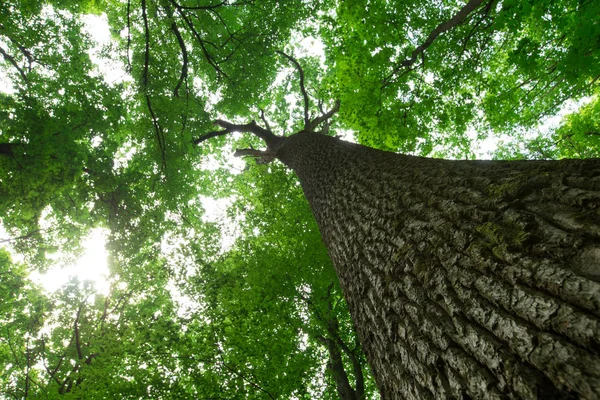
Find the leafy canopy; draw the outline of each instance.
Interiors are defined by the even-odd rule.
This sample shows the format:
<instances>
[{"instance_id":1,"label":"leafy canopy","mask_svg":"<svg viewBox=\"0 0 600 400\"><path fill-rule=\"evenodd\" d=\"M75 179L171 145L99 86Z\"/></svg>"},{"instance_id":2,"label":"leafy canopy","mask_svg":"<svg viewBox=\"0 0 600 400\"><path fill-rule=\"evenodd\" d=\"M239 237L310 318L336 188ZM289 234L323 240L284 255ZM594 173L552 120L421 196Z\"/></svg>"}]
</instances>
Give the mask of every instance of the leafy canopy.
<instances>
[{"instance_id":1,"label":"leafy canopy","mask_svg":"<svg viewBox=\"0 0 600 400\"><path fill-rule=\"evenodd\" d=\"M336 398L334 366L338 353L350 385L370 399L377 396L334 273L295 176L278 164L263 166L249 160L242 170L230 161L232 147L262 146L254 137L218 137L194 147L193 140L212 130L215 117L245 123L258 118L279 134L289 134L303 127L304 109L296 69L278 51L292 55L303 68L308 95L325 110L339 99L342 105L331 134L344 133L362 143L383 149L446 157L474 157L476 141L503 135L512 141L499 147L496 158L598 157L600 145L598 82L600 75L600 2L572 0L540 1L487 0L422 2L409 0L321 2L258 0L220 1L163 0L7 1L0 3L0 215L6 249L0 250L0 366L0 398L107 397L130 398ZM56 292L46 292L33 278L53 264L72 262L81 252L82 239L98 227L107 230L110 271L107 293L74 277ZM107 21L112 39L99 52L114 70L97 65L86 21L90 13ZM555 128L536 136L542 119L554 115L568 102L582 104ZM222 198L229 206L225 215L216 219L204 212L205 198Z\"/></svg>"}]
</instances>

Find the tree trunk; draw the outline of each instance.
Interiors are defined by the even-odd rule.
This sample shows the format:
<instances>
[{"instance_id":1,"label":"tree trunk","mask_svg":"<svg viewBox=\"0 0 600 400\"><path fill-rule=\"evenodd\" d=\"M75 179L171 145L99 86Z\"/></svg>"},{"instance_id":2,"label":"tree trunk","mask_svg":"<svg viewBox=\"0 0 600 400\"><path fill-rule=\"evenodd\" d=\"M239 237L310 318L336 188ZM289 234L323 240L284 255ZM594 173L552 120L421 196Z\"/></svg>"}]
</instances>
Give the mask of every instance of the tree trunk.
<instances>
[{"instance_id":1,"label":"tree trunk","mask_svg":"<svg viewBox=\"0 0 600 400\"><path fill-rule=\"evenodd\" d=\"M322 343L327 346L329 357L328 368L336 385L337 392L340 400L357 400L358 398L355 391L350 384L348 377L344 368L344 364L342 359L340 350L335 340L321 336L318 338Z\"/></svg>"},{"instance_id":2,"label":"tree trunk","mask_svg":"<svg viewBox=\"0 0 600 400\"><path fill-rule=\"evenodd\" d=\"M335 267L360 338L383 399L504 398L548 399L557 398L600 399L600 160L528 161L453 161L422 158L379 151L314 133L302 132L284 140L276 156L297 173Z\"/></svg>"}]
</instances>

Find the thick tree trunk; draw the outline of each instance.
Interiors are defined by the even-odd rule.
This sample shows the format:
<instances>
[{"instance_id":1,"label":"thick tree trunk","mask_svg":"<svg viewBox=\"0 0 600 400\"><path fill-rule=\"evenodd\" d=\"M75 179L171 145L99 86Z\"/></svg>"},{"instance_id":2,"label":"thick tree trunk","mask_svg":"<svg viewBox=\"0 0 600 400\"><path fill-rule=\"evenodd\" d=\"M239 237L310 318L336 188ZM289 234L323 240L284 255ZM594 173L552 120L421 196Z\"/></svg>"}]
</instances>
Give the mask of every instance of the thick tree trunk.
<instances>
[{"instance_id":1,"label":"thick tree trunk","mask_svg":"<svg viewBox=\"0 0 600 400\"><path fill-rule=\"evenodd\" d=\"M452 161L421 158L378 151L317 134L303 132L286 139L277 152L277 157L297 173L336 269L369 362L384 399L503 398L549 399L554 398L600 399L600 160L536 161Z\"/></svg>"}]
</instances>

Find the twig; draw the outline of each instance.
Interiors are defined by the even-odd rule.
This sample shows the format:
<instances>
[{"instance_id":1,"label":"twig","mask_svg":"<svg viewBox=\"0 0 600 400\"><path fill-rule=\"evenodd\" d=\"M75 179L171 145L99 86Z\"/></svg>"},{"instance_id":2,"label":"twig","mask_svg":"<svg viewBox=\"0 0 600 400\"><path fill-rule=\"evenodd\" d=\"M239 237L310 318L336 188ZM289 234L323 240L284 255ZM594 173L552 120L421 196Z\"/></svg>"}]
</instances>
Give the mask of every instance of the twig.
<instances>
[{"instance_id":1,"label":"twig","mask_svg":"<svg viewBox=\"0 0 600 400\"><path fill-rule=\"evenodd\" d=\"M165 9L169 18L173 20L171 24L171 30L175 35L182 53L182 62L180 75L179 80L174 90L174 96L179 98L179 90L183 83L187 79L188 73L188 54L186 46L180 31L173 17L173 13L167 6Z\"/></svg>"},{"instance_id":2,"label":"twig","mask_svg":"<svg viewBox=\"0 0 600 400\"><path fill-rule=\"evenodd\" d=\"M132 71L131 59L130 59L131 37L131 16L130 18L131 10L131 0L128 0L127 5L127 68L128 72Z\"/></svg>"},{"instance_id":3,"label":"twig","mask_svg":"<svg viewBox=\"0 0 600 400\"><path fill-rule=\"evenodd\" d=\"M205 45L205 40L202 39L200 35L195 28L193 24L184 12L184 8L177 3L173 0L169 0L171 4L175 7L177 11L184 21L198 42L200 46L205 58L210 65L214 68L218 75L222 75L226 78L229 78L227 74L220 68L218 64L215 60L213 56L209 53Z\"/></svg>"}]
</instances>

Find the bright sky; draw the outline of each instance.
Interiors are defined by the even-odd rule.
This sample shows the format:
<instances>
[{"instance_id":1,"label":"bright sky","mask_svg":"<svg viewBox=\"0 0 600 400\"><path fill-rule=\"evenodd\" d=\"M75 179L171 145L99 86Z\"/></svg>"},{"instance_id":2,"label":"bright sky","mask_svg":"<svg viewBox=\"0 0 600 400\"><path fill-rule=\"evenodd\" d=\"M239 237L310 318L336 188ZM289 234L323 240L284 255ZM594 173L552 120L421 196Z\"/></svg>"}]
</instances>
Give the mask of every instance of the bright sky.
<instances>
[{"instance_id":1,"label":"bright sky","mask_svg":"<svg viewBox=\"0 0 600 400\"><path fill-rule=\"evenodd\" d=\"M97 292L105 295L109 293L109 286L108 281L109 271L107 261L107 252L105 247L107 234L107 230L102 228L93 229L90 235L86 237L83 243L84 252L76 263L63 266L57 263L50 268L46 273L42 274L35 272L30 275L33 281L41 285L48 291L56 291L73 277L77 277L81 281L93 281Z\"/></svg>"}]
</instances>

